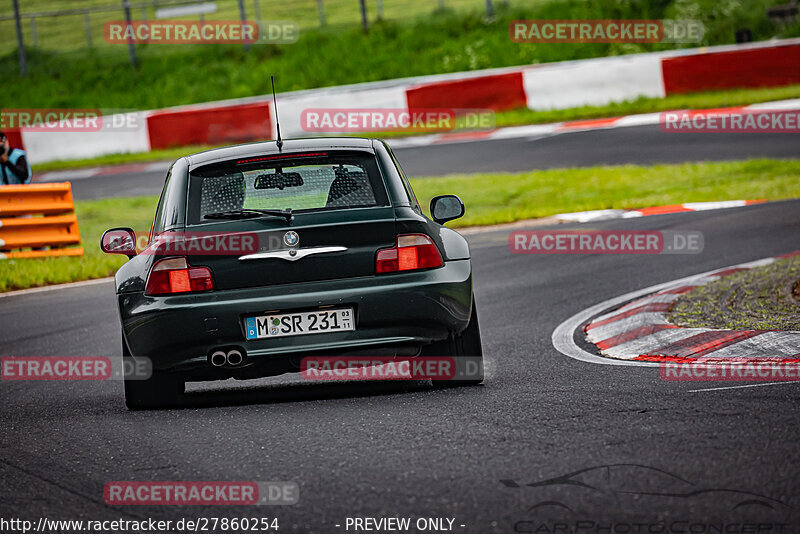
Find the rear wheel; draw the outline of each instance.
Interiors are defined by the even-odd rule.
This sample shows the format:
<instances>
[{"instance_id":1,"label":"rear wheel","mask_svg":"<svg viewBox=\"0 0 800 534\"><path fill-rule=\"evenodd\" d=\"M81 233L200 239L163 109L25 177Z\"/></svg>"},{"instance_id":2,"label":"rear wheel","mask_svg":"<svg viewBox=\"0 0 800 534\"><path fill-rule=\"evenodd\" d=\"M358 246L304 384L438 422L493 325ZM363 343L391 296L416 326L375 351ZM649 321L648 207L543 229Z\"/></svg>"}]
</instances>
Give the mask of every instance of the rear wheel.
<instances>
[{"instance_id":1,"label":"rear wheel","mask_svg":"<svg viewBox=\"0 0 800 534\"><path fill-rule=\"evenodd\" d=\"M476 385L480 385L484 379L484 370L481 339L476 306L473 298L470 320L466 329L459 334L443 342L432 344L423 351L423 356L444 356L449 355L455 357L456 363L456 376L450 380L432 380L433 386L441 388Z\"/></svg>"},{"instance_id":2,"label":"rear wheel","mask_svg":"<svg viewBox=\"0 0 800 534\"><path fill-rule=\"evenodd\" d=\"M130 410L165 408L173 407L179 403L184 391L185 386L184 381L167 373L153 370L151 377L145 380L137 379L128 376L124 376L124 387L126 407ZM123 338L122 344L123 350L123 363L127 359L132 361L132 357ZM134 367L125 364L124 368Z\"/></svg>"}]
</instances>

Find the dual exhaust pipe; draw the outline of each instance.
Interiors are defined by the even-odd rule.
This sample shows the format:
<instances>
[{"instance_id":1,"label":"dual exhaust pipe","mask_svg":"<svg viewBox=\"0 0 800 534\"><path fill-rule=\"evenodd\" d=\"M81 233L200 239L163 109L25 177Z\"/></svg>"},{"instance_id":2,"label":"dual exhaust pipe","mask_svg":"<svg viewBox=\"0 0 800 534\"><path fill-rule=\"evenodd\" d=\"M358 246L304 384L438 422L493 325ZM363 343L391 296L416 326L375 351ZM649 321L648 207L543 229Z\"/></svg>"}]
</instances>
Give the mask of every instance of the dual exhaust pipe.
<instances>
[{"instance_id":1,"label":"dual exhaust pipe","mask_svg":"<svg viewBox=\"0 0 800 534\"><path fill-rule=\"evenodd\" d=\"M209 360L212 366L217 367L238 367L243 365L246 361L245 351L243 349L235 348L228 349L217 349L209 355Z\"/></svg>"}]
</instances>

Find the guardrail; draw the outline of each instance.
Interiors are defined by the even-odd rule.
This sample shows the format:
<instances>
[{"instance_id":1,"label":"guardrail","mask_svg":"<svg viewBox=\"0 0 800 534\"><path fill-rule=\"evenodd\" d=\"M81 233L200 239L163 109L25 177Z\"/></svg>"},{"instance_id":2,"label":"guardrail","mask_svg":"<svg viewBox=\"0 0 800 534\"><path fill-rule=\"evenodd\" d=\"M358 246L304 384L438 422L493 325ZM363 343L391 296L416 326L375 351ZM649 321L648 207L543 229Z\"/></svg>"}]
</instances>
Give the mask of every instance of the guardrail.
<instances>
[{"instance_id":1,"label":"guardrail","mask_svg":"<svg viewBox=\"0 0 800 534\"><path fill-rule=\"evenodd\" d=\"M32 258L54 256L81 256L84 252L83 247L72 247L81 243L70 183L14 185L0 186L0 259L21 258Z\"/></svg>"}]
</instances>

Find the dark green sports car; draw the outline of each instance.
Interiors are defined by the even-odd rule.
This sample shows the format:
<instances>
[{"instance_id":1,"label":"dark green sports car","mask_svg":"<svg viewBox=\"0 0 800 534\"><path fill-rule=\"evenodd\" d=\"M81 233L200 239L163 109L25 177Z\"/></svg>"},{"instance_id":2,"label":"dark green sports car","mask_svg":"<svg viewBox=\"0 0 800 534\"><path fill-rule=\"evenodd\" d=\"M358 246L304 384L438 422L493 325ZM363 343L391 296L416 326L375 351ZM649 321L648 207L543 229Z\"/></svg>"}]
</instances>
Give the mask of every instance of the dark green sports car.
<instances>
[{"instance_id":1,"label":"dark green sports car","mask_svg":"<svg viewBox=\"0 0 800 534\"><path fill-rule=\"evenodd\" d=\"M177 159L169 169L145 249L137 252L136 237L130 228L115 228L104 233L101 243L104 252L126 254L130 259L116 273L116 288L122 331L123 360L127 363L149 362L153 370L149 377L125 376L125 397L129 409L167 406L179 402L186 381L254 378L301 371L306 357L386 358L409 362L438 357L453 359L458 370L443 380L432 380L437 385L480 384L484 377L479 327L472 287L472 269L468 244L460 234L441 225L464 214L463 202L452 194L431 200L432 220L423 214L406 177L388 146L377 139L326 138L257 143L217 149Z\"/></svg>"}]
</instances>

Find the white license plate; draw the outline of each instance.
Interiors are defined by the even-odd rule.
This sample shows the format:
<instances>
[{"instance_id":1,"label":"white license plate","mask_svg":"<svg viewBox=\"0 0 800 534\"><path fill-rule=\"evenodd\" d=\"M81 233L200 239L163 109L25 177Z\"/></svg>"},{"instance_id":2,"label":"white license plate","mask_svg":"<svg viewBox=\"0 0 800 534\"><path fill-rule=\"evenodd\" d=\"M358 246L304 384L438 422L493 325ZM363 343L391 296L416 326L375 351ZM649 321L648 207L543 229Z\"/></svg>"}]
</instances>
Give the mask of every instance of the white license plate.
<instances>
[{"instance_id":1,"label":"white license plate","mask_svg":"<svg viewBox=\"0 0 800 534\"><path fill-rule=\"evenodd\" d=\"M289 336L315 334L342 331L355 331L353 308L337 308L319 311L258 316L246 318L245 323L247 339L271 338Z\"/></svg>"}]
</instances>

